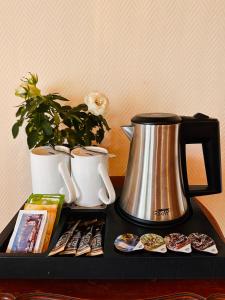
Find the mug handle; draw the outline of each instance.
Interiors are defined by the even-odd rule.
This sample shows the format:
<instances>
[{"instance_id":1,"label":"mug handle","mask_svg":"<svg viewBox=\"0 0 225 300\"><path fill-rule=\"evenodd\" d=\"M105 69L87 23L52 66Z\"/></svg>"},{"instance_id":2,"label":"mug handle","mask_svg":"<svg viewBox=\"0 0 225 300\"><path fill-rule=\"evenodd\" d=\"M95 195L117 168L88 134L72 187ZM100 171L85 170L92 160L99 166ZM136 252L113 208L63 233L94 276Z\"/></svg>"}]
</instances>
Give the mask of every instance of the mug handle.
<instances>
[{"instance_id":1,"label":"mug handle","mask_svg":"<svg viewBox=\"0 0 225 300\"><path fill-rule=\"evenodd\" d=\"M102 202L107 205L112 203L114 202L116 197L114 188L108 174L106 167L101 163L99 163L98 167L98 171L103 181L109 196L108 198L107 196L104 188L101 188L99 192L99 197Z\"/></svg>"},{"instance_id":2,"label":"mug handle","mask_svg":"<svg viewBox=\"0 0 225 300\"><path fill-rule=\"evenodd\" d=\"M70 203L71 203L75 201L77 197L76 196L76 192L72 181L70 175L69 171L65 163L64 162L60 162L58 166L58 168L59 172L63 179L65 184L68 191L69 197L68 201L65 202Z\"/></svg>"},{"instance_id":3,"label":"mug handle","mask_svg":"<svg viewBox=\"0 0 225 300\"><path fill-rule=\"evenodd\" d=\"M79 188L73 176L73 174L71 174L71 180L75 190L76 197L76 201L78 201L81 195L80 189Z\"/></svg>"}]
</instances>

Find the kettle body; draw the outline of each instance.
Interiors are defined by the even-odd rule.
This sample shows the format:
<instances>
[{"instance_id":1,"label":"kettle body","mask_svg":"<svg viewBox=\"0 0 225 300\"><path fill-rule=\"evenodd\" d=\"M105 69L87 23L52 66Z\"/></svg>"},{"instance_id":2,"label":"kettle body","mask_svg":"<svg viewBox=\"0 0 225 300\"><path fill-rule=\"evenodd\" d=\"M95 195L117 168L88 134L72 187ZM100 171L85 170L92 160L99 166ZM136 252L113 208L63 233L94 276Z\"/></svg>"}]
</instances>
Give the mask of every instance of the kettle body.
<instances>
[{"instance_id":1,"label":"kettle body","mask_svg":"<svg viewBox=\"0 0 225 300\"><path fill-rule=\"evenodd\" d=\"M129 157L125 180L121 196L119 202L119 208L129 219L144 224L167 224L182 220L189 216L191 212L190 197L197 195L204 195L221 192L221 184L220 150L219 141L219 124L218 120L209 118L202 114L198 114L193 117L182 117L172 114L157 113L153 114L143 114L137 115L132 118L132 125L122 127L125 133L131 141ZM201 143L203 148L208 186L188 186L185 145L191 143Z\"/></svg>"}]
</instances>

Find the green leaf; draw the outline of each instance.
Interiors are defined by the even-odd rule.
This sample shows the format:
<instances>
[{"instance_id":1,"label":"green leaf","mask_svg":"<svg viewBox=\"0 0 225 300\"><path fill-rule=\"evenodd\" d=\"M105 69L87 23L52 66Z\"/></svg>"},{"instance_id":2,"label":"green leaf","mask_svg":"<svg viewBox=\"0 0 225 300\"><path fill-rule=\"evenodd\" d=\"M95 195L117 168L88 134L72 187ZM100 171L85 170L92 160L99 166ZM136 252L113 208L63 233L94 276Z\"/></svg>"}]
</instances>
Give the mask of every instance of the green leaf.
<instances>
[{"instance_id":1,"label":"green leaf","mask_svg":"<svg viewBox=\"0 0 225 300\"><path fill-rule=\"evenodd\" d=\"M95 140L95 136L93 132L91 131L90 130L87 134L90 140L90 141Z\"/></svg>"},{"instance_id":2,"label":"green leaf","mask_svg":"<svg viewBox=\"0 0 225 300\"><path fill-rule=\"evenodd\" d=\"M54 132L54 138L53 136L54 145L59 145L63 144L64 138L62 134L62 131L61 131L57 129L55 129Z\"/></svg>"},{"instance_id":3,"label":"green leaf","mask_svg":"<svg viewBox=\"0 0 225 300\"><path fill-rule=\"evenodd\" d=\"M45 103L41 103L37 109L36 108L36 112L41 113L48 113L49 111L49 105Z\"/></svg>"},{"instance_id":4,"label":"green leaf","mask_svg":"<svg viewBox=\"0 0 225 300\"><path fill-rule=\"evenodd\" d=\"M95 138L95 136L91 131L87 131L83 134L82 138L84 142L85 146L90 146L92 143L92 139L94 142Z\"/></svg>"},{"instance_id":5,"label":"green leaf","mask_svg":"<svg viewBox=\"0 0 225 300\"><path fill-rule=\"evenodd\" d=\"M79 118L77 114L81 112L73 112L71 108L72 107L66 107L68 108L64 111L61 111L60 116L62 119L63 123L69 127L72 127L74 122L75 124L77 123L82 124L82 120ZM84 114L86 115L85 112Z\"/></svg>"},{"instance_id":6,"label":"green leaf","mask_svg":"<svg viewBox=\"0 0 225 300\"><path fill-rule=\"evenodd\" d=\"M71 110L71 106L67 105L65 105L61 107L61 111L64 112L69 112Z\"/></svg>"},{"instance_id":7,"label":"green leaf","mask_svg":"<svg viewBox=\"0 0 225 300\"><path fill-rule=\"evenodd\" d=\"M85 104L80 104L77 106L72 108L72 111L75 111L73 112L78 111L82 111L80 110L84 111L87 111L88 110L88 106Z\"/></svg>"},{"instance_id":8,"label":"green leaf","mask_svg":"<svg viewBox=\"0 0 225 300\"><path fill-rule=\"evenodd\" d=\"M51 123L46 119L42 121L41 126L44 132L47 136L51 136L53 134L53 130L51 126Z\"/></svg>"},{"instance_id":9,"label":"green leaf","mask_svg":"<svg viewBox=\"0 0 225 300\"><path fill-rule=\"evenodd\" d=\"M35 98L37 102L38 104L39 102L39 105L43 103L47 102L46 99L46 97L39 95L41 96L36 96Z\"/></svg>"},{"instance_id":10,"label":"green leaf","mask_svg":"<svg viewBox=\"0 0 225 300\"><path fill-rule=\"evenodd\" d=\"M64 118L63 121L64 124L69 127L72 127L73 124L71 119L69 118Z\"/></svg>"},{"instance_id":11,"label":"green leaf","mask_svg":"<svg viewBox=\"0 0 225 300\"><path fill-rule=\"evenodd\" d=\"M63 137L67 140L67 144L68 143L70 148L73 148L77 143L78 145L77 138L77 137L73 129L69 128L66 128L61 131L62 135L62 137Z\"/></svg>"},{"instance_id":12,"label":"green leaf","mask_svg":"<svg viewBox=\"0 0 225 300\"><path fill-rule=\"evenodd\" d=\"M21 115L21 117L17 122L19 126L22 126L24 121L24 119Z\"/></svg>"},{"instance_id":13,"label":"green leaf","mask_svg":"<svg viewBox=\"0 0 225 300\"><path fill-rule=\"evenodd\" d=\"M53 100L49 99L48 101L50 105L48 106L52 106L54 108L58 111L62 110L61 109L61 105Z\"/></svg>"},{"instance_id":14,"label":"green leaf","mask_svg":"<svg viewBox=\"0 0 225 300\"><path fill-rule=\"evenodd\" d=\"M44 99L41 97L37 97L33 98L28 98L30 99L26 101L26 109L29 115L30 118L34 113L38 112L39 107L41 106L44 101L45 103L45 99ZM48 111L48 108L47 109Z\"/></svg>"},{"instance_id":15,"label":"green leaf","mask_svg":"<svg viewBox=\"0 0 225 300\"><path fill-rule=\"evenodd\" d=\"M36 110L39 105L39 103L35 100L37 99L32 99L32 103L31 101L30 104L28 111L29 109L29 114L31 114Z\"/></svg>"},{"instance_id":16,"label":"green leaf","mask_svg":"<svg viewBox=\"0 0 225 300\"><path fill-rule=\"evenodd\" d=\"M66 98L62 96L57 93L54 93L52 94L46 95L50 97L51 97L52 100L58 100L67 101L71 101Z\"/></svg>"},{"instance_id":17,"label":"green leaf","mask_svg":"<svg viewBox=\"0 0 225 300\"><path fill-rule=\"evenodd\" d=\"M32 124L30 123L28 123L25 128L26 134L28 135L32 130Z\"/></svg>"},{"instance_id":18,"label":"green leaf","mask_svg":"<svg viewBox=\"0 0 225 300\"><path fill-rule=\"evenodd\" d=\"M25 104L24 103L27 103L25 102L26 101L22 102L22 104L15 106L16 107L21 107Z\"/></svg>"},{"instance_id":19,"label":"green leaf","mask_svg":"<svg viewBox=\"0 0 225 300\"><path fill-rule=\"evenodd\" d=\"M16 113L16 117L20 116L25 110L25 107L24 106L20 106Z\"/></svg>"},{"instance_id":20,"label":"green leaf","mask_svg":"<svg viewBox=\"0 0 225 300\"><path fill-rule=\"evenodd\" d=\"M70 113L72 121L74 118L77 122L82 123L82 122L79 117L75 114L72 113L71 115Z\"/></svg>"},{"instance_id":21,"label":"green leaf","mask_svg":"<svg viewBox=\"0 0 225 300\"><path fill-rule=\"evenodd\" d=\"M100 125L101 123L99 116L96 116L90 113L88 113L88 116L87 114L89 122L91 122L93 127Z\"/></svg>"},{"instance_id":22,"label":"green leaf","mask_svg":"<svg viewBox=\"0 0 225 300\"><path fill-rule=\"evenodd\" d=\"M105 119L101 116L102 123L103 123L107 131L108 130L109 131L111 129L108 124L106 120L107 119Z\"/></svg>"},{"instance_id":23,"label":"green leaf","mask_svg":"<svg viewBox=\"0 0 225 300\"><path fill-rule=\"evenodd\" d=\"M71 110L70 112L71 114L76 116L80 119L83 119L84 120L89 118L89 116L86 112L80 111L75 111Z\"/></svg>"},{"instance_id":24,"label":"green leaf","mask_svg":"<svg viewBox=\"0 0 225 300\"><path fill-rule=\"evenodd\" d=\"M100 144L104 137L104 129L101 128L97 131L96 136L96 141L99 145Z\"/></svg>"},{"instance_id":25,"label":"green leaf","mask_svg":"<svg viewBox=\"0 0 225 300\"><path fill-rule=\"evenodd\" d=\"M13 126L12 128L12 132L13 138L16 138L19 132L19 125L17 121Z\"/></svg>"},{"instance_id":26,"label":"green leaf","mask_svg":"<svg viewBox=\"0 0 225 300\"><path fill-rule=\"evenodd\" d=\"M58 114L56 113L54 113L54 121L57 126L60 124L60 118Z\"/></svg>"},{"instance_id":27,"label":"green leaf","mask_svg":"<svg viewBox=\"0 0 225 300\"><path fill-rule=\"evenodd\" d=\"M91 130L96 127L97 127L98 124L91 119L92 118L87 118L85 121L85 128L86 126L87 130Z\"/></svg>"},{"instance_id":28,"label":"green leaf","mask_svg":"<svg viewBox=\"0 0 225 300\"><path fill-rule=\"evenodd\" d=\"M29 149L32 149L39 141L40 140L39 136L38 131L35 130L34 132L34 130L30 132L27 137L27 142Z\"/></svg>"}]
</instances>

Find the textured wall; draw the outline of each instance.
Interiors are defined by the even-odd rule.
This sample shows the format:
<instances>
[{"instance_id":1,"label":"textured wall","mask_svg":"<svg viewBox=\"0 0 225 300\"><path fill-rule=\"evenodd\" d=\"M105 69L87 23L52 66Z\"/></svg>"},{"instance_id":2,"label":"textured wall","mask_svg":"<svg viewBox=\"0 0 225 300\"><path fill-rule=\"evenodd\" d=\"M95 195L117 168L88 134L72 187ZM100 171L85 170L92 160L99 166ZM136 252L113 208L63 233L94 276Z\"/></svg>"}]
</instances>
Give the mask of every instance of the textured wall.
<instances>
[{"instance_id":1,"label":"textured wall","mask_svg":"<svg viewBox=\"0 0 225 300\"><path fill-rule=\"evenodd\" d=\"M218 118L221 122L222 155L224 158L225 90L225 2L212 0L154 0L112 0L38 0L0 0L0 41L1 45L0 74L0 134L2 143L0 157L1 178L0 183L0 199L1 209L0 230L5 225L30 192L29 157L24 134L13 140L11 134L11 126L15 119L15 107L19 101L14 95L14 89L18 84L21 77L29 71L38 73L40 80L39 85L44 92L58 92L71 99L72 103L77 104L82 101L83 96L93 89L104 92L110 98L110 108L107 117L112 129L103 143L118 156L110 163L110 174L115 175L124 174L129 144L118 126L128 123L133 114L144 112L169 112L190 115L200 111ZM191 181L203 181L204 177L199 148L192 148L189 157L191 176Z\"/></svg>"}]
</instances>

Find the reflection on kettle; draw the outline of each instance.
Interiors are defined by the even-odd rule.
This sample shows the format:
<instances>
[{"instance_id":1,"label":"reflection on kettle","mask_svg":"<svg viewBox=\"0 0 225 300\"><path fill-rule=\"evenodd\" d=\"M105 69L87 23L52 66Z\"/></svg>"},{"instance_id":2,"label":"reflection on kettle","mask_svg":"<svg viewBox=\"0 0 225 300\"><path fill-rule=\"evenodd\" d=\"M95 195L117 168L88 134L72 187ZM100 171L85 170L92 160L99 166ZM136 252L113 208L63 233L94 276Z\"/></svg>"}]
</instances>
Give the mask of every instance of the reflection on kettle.
<instances>
[{"instance_id":1,"label":"reflection on kettle","mask_svg":"<svg viewBox=\"0 0 225 300\"><path fill-rule=\"evenodd\" d=\"M140 224L155 224L164 225L173 223L186 219L191 213L190 198L196 196L212 194L221 192L221 174L220 151L219 123L217 119L214 119L200 113L196 114L194 117L178 116L174 114L158 113L147 114L135 115L132 119L132 124L127 126L122 126L123 131L131 141L129 157L125 181L121 197L119 201L119 210L129 219L137 222ZM208 186L189 186L188 183L186 161L186 153L185 144L202 144Z\"/></svg>"}]
</instances>

